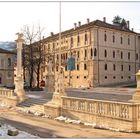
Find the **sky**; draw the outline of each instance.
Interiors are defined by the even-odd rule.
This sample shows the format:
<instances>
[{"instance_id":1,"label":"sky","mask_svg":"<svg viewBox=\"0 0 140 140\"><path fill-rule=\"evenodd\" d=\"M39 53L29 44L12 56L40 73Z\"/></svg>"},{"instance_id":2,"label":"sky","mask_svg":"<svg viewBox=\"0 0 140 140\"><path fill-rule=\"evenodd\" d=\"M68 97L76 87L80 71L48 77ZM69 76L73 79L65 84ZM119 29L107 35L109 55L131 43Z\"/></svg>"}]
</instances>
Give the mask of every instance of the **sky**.
<instances>
[{"instance_id":1,"label":"sky","mask_svg":"<svg viewBox=\"0 0 140 140\"><path fill-rule=\"evenodd\" d=\"M31 2L33 1L28 2L24 1L25 2L6 2L2 1L4 2L0 2L0 41L15 41L17 32L21 32L24 25L33 26L33 24L36 28L39 24L44 30L43 35L46 37L50 35L50 32L58 33L59 31L59 2L55 1L56 2L41 1L43 2ZM140 32L140 3L139 1L135 2L119 2L121 1L115 2L116 1L108 2L94 2L96 1L88 2L67 2L62 1L61 4L61 30L64 31L70 29L74 27L74 23L78 23L78 21L81 21L81 24L85 24L88 17L91 21L97 20L95 19L103 20L103 17L106 17L106 21L109 23L112 23L113 17L117 15L130 21L130 28L134 28L134 31L139 32Z\"/></svg>"}]
</instances>

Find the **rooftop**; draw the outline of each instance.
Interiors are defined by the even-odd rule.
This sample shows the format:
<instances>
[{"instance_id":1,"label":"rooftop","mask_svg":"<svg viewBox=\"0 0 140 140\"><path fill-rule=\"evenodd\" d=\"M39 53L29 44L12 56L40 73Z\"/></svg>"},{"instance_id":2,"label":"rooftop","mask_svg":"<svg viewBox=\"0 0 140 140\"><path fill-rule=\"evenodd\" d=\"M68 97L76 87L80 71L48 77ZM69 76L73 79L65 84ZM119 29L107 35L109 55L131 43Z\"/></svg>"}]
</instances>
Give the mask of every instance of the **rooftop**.
<instances>
[{"instance_id":1,"label":"rooftop","mask_svg":"<svg viewBox=\"0 0 140 140\"><path fill-rule=\"evenodd\" d=\"M104 21L98 20L96 20L91 22L75 27L77 28L72 28L63 32L61 32L62 37L64 35L68 35L75 31L79 31L78 30L94 26L108 28L117 30L127 32L138 34L132 30L128 29L130 28L119 26L114 24L110 24ZM52 35L44 39L47 41L51 39L58 38L59 34L60 33L54 34L51 33Z\"/></svg>"}]
</instances>

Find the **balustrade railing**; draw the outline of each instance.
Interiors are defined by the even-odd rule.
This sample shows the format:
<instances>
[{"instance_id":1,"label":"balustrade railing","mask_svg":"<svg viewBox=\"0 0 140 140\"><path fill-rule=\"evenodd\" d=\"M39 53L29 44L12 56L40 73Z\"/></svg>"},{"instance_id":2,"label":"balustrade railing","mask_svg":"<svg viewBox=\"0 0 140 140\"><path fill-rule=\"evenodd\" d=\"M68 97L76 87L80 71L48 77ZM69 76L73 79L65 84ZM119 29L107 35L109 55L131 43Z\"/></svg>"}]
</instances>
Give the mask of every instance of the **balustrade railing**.
<instances>
[{"instance_id":1,"label":"balustrade railing","mask_svg":"<svg viewBox=\"0 0 140 140\"><path fill-rule=\"evenodd\" d=\"M0 97L5 97L9 98L14 96L14 91L9 89L1 88L0 89Z\"/></svg>"},{"instance_id":2,"label":"balustrade railing","mask_svg":"<svg viewBox=\"0 0 140 140\"><path fill-rule=\"evenodd\" d=\"M135 107L137 114L137 116L134 116L138 119L140 119L140 104L130 103L119 102L107 101L101 100L89 99L81 98L69 97L63 96L62 99L62 108L74 111L83 112L100 116L112 117L112 118L128 120L131 121L133 118L133 110Z\"/></svg>"}]
</instances>

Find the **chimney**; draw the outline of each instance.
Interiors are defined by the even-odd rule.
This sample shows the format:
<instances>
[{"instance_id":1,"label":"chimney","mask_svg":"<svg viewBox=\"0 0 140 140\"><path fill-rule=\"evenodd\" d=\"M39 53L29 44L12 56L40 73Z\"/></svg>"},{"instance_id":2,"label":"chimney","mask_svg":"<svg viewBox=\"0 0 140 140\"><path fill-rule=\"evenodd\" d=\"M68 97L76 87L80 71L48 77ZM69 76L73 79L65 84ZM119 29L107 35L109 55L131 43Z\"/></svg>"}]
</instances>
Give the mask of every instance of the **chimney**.
<instances>
[{"instance_id":1,"label":"chimney","mask_svg":"<svg viewBox=\"0 0 140 140\"><path fill-rule=\"evenodd\" d=\"M91 19L87 18L87 24L89 24L90 20Z\"/></svg>"},{"instance_id":2,"label":"chimney","mask_svg":"<svg viewBox=\"0 0 140 140\"><path fill-rule=\"evenodd\" d=\"M74 23L74 29L76 29L77 25L78 24Z\"/></svg>"},{"instance_id":3,"label":"chimney","mask_svg":"<svg viewBox=\"0 0 140 140\"><path fill-rule=\"evenodd\" d=\"M103 22L107 23L106 22L106 17L103 17Z\"/></svg>"},{"instance_id":4,"label":"chimney","mask_svg":"<svg viewBox=\"0 0 140 140\"><path fill-rule=\"evenodd\" d=\"M132 31L134 31L134 28L132 28Z\"/></svg>"},{"instance_id":5,"label":"chimney","mask_svg":"<svg viewBox=\"0 0 140 140\"><path fill-rule=\"evenodd\" d=\"M81 25L81 22L79 20L78 24L80 28Z\"/></svg>"},{"instance_id":6,"label":"chimney","mask_svg":"<svg viewBox=\"0 0 140 140\"><path fill-rule=\"evenodd\" d=\"M52 33L54 32L49 33L51 34L51 36L55 35Z\"/></svg>"},{"instance_id":7,"label":"chimney","mask_svg":"<svg viewBox=\"0 0 140 140\"><path fill-rule=\"evenodd\" d=\"M128 21L127 21L127 26L128 30L130 26L130 22Z\"/></svg>"}]
</instances>

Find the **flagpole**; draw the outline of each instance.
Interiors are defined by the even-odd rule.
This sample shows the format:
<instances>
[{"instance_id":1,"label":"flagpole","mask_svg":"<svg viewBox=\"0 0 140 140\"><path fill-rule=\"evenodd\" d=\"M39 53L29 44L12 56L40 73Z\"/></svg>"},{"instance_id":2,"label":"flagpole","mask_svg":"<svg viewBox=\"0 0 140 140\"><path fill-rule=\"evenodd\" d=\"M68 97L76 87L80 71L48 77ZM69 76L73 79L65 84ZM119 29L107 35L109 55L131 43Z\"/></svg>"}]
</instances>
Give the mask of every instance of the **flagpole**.
<instances>
[{"instance_id":1,"label":"flagpole","mask_svg":"<svg viewBox=\"0 0 140 140\"><path fill-rule=\"evenodd\" d=\"M61 0L59 3L59 70L58 68L59 71L59 75L61 71ZM59 92L60 90L60 85L59 87Z\"/></svg>"}]
</instances>

